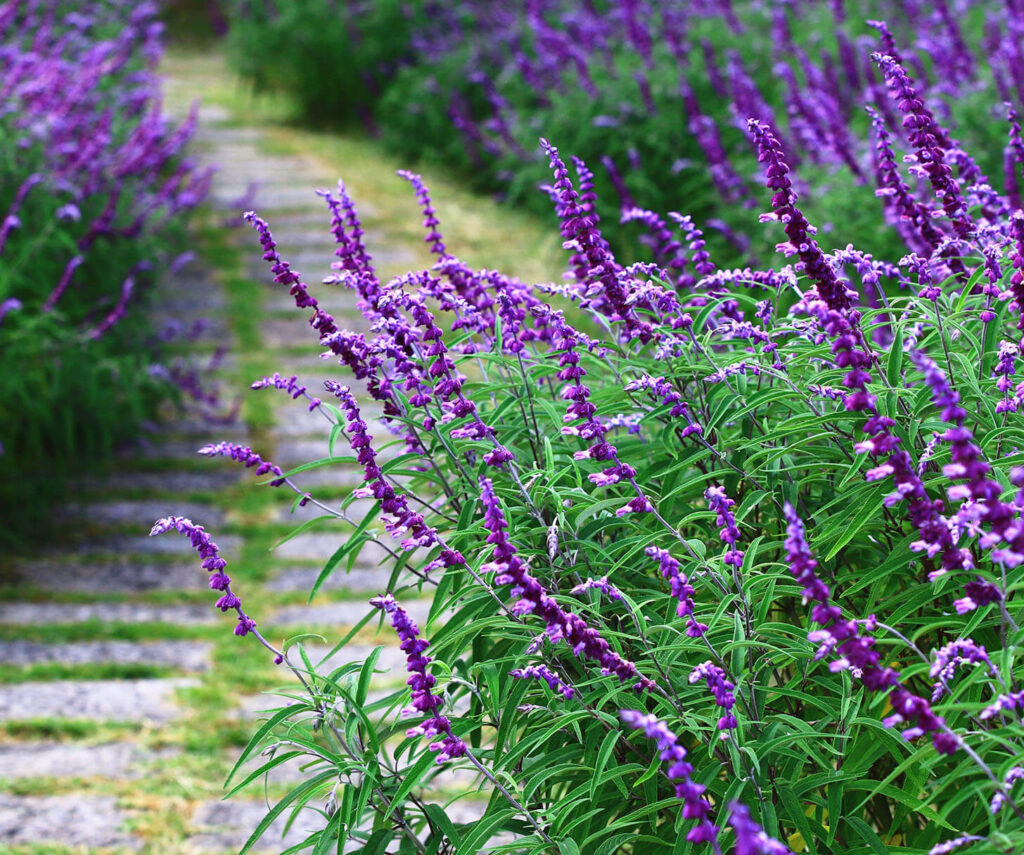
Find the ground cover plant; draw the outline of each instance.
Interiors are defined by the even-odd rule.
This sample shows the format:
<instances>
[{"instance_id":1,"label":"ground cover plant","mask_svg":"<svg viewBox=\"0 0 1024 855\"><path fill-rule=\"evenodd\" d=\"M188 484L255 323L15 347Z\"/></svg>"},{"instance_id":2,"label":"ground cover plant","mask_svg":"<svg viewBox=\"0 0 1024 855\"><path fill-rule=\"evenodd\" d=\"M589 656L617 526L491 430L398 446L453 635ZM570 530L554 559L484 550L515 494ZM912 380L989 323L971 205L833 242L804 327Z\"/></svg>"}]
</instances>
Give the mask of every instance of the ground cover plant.
<instances>
[{"instance_id":1,"label":"ground cover plant","mask_svg":"<svg viewBox=\"0 0 1024 855\"><path fill-rule=\"evenodd\" d=\"M274 805L250 845L276 816L314 806L324 827L297 850L336 851L347 838L362 852L629 852L1012 853L1024 843L1020 800L1020 569L1024 561L1024 436L1017 418L1024 392L1015 379L1024 322L1024 211L991 188L921 99L907 70L892 53L874 53L901 135L878 134L878 191L915 251L886 260L849 247L826 254L802 209L784 145L768 123L750 117L746 128L762 169L764 212L748 231L750 241L778 240L779 268L721 269L689 216L666 216L664 246L672 265L622 261L603 239L587 164L575 161L575 177L554 144L541 142L570 271L565 283L529 283L463 264L446 245L438 213L419 175L404 173L420 205L435 265L382 282L374 270L354 204L344 186L323 193L338 256L322 296L340 287L354 294L366 323L360 330L343 330L280 252L267 221L247 213L277 285L288 289L332 367L321 388L279 375L254 379L259 394L284 393L329 425L332 456L286 472L248 446L211 442L201 454L230 457L324 514L307 526L351 526L314 588L373 549L392 570L390 585L371 601L366 618L392 626L408 658L408 690L371 694L376 656L320 674L298 640L265 638L203 521L167 516L152 529L189 536L239 636L252 636L299 681L254 736L241 761L263 750L265 765L235 782L240 789L300 758L309 776ZM459 823L457 805L431 802L428 783L451 765L473 771L489 802L482 820ZM328 466L363 480L339 508L303 489L303 473ZM433 601L426 625L415 625L401 603L425 592Z\"/></svg>"},{"instance_id":2,"label":"ground cover plant","mask_svg":"<svg viewBox=\"0 0 1024 855\"><path fill-rule=\"evenodd\" d=\"M204 198L209 180L182 151L194 128L195 116L176 128L161 114L160 84L154 69L162 51L156 5L119 2L74 3L10 1L0 4L0 135L4 154L0 166L0 503L6 520L0 543L30 530L23 514L34 509L47 517L44 498L54 496L59 474L77 470L137 433L139 424L171 390L153 371L155 337L133 309L158 275L174 272L184 236L182 219Z\"/></svg>"},{"instance_id":3,"label":"ground cover plant","mask_svg":"<svg viewBox=\"0 0 1024 855\"><path fill-rule=\"evenodd\" d=\"M898 117L884 100L884 82L869 55L880 46L874 19L890 21L902 61L914 72L923 97L996 186L1002 186L1006 132L1004 100L1021 109L1022 66L1019 44L1024 19L1016 2L924 3L889 0L855 4L836 2L592 2L537 0L524 4L399 2L341 5L325 0L241 0L228 38L237 69L259 85L284 85L296 94L311 119L361 121L411 164L424 157L461 170L480 186L542 213L546 200L534 191L546 174L534 140L543 132L591 166L605 221L604 235L620 250L631 246L650 221L648 211L684 210L701 222L717 256L734 264L769 262L748 240L745 224L758 199L757 169L744 124L750 116L769 124L810 186L830 188L830 204L818 208L817 193L804 197L827 249L853 244L884 256L898 252L907 231L880 227L872 206L874 138L863 104L875 103L889 132L898 132ZM1007 174L1007 193L1015 194L1016 179ZM280 56L282 43L302 46Z\"/></svg>"}]
</instances>

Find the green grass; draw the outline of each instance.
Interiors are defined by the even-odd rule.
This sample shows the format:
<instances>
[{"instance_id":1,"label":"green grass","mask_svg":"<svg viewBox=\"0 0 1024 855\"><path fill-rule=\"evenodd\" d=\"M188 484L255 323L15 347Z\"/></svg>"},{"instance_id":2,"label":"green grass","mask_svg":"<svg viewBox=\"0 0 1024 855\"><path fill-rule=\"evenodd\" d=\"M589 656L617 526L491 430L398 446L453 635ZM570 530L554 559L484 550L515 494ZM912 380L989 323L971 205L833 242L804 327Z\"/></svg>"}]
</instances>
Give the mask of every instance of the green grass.
<instances>
[{"instance_id":1,"label":"green grass","mask_svg":"<svg viewBox=\"0 0 1024 855\"><path fill-rule=\"evenodd\" d=\"M107 680L122 679L126 680L162 678L181 675L186 672L176 668L138 663L94 663L72 664L57 662L34 663L26 666L0 665L0 684L62 680Z\"/></svg>"}]
</instances>

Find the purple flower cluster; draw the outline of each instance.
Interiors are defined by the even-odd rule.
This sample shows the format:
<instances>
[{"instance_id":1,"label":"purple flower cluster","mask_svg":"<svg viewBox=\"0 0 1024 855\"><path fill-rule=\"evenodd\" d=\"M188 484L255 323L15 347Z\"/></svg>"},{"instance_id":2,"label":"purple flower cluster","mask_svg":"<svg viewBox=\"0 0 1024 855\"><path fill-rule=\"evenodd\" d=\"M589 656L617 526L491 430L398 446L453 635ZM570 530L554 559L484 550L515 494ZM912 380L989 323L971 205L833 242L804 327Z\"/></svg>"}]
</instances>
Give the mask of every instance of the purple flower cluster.
<instances>
[{"instance_id":1,"label":"purple flower cluster","mask_svg":"<svg viewBox=\"0 0 1024 855\"><path fill-rule=\"evenodd\" d=\"M712 807L704 795L706 787L692 780L693 766L686 759L687 753L674 734L663 721L652 715L632 710L622 710L619 715L628 726L644 731L644 735L657 744L661 761L670 764L665 775L675 783L676 796L684 801L682 812L684 819L696 819L698 824L686 834L686 839L692 843L711 842L719 853L717 838L719 829L708 818Z\"/></svg>"},{"instance_id":2,"label":"purple flower cluster","mask_svg":"<svg viewBox=\"0 0 1024 855\"><path fill-rule=\"evenodd\" d=\"M161 235L170 221L199 204L206 195L211 176L182 153L195 128L196 110L177 129L171 125L161 110L161 82L154 69L162 51L157 3L103 0L77 10L56 11L50 3L7 3L0 38L0 131L6 142L5 189L0 194L0 257L8 259L42 252L41 240L46 240L47 261L62 271L51 281L40 281L40 270L33 264L25 279L13 264L7 286L29 309L51 312L60 307L64 321L75 325L88 320L88 336L100 339L125 316L141 269L151 270L168 261L162 254L141 265L133 260L124 265L116 243ZM90 261L90 282L78 282L74 301L65 296L79 267Z\"/></svg>"},{"instance_id":3,"label":"purple flower cluster","mask_svg":"<svg viewBox=\"0 0 1024 855\"><path fill-rule=\"evenodd\" d=\"M751 818L747 807L738 801L733 801L729 807L730 811L729 822L737 837L733 855L792 855L791 851L783 844L767 835L765 831Z\"/></svg>"},{"instance_id":4,"label":"purple flower cluster","mask_svg":"<svg viewBox=\"0 0 1024 855\"><path fill-rule=\"evenodd\" d=\"M637 690L651 691L657 688L654 682L640 673L634 664L612 651L607 641L576 614L562 608L529 572L506 534L508 524L495 494L492 481L482 477L480 484L485 526L490 531L486 540L495 547L490 561L481 567L482 572L495 572L495 584L509 584L516 601L511 609L516 615L536 614L545 621L545 636L554 644L564 640L572 649L574 654L600 665L602 675L616 675L620 682L628 683Z\"/></svg>"},{"instance_id":5,"label":"purple flower cluster","mask_svg":"<svg viewBox=\"0 0 1024 855\"><path fill-rule=\"evenodd\" d=\"M869 690L887 692L894 713L884 720L887 727L908 721L912 726L903 731L904 738L909 740L930 733L933 744L940 753L951 754L959 747L956 738L946 728L944 720L932 711L928 701L909 692L900 681L898 673L882 664L880 655L874 647L874 639L862 635L857 620L843 620L841 608L830 602L831 590L817 575L817 564L807 542L803 524L791 505L787 503L784 508L787 524L786 553L791 573L803 587L804 601L813 601L812 619L822 626L822 630L810 633L808 639L820 645L816 659L833 652L839 657L830 664L830 670L850 670Z\"/></svg>"},{"instance_id":6,"label":"purple flower cluster","mask_svg":"<svg viewBox=\"0 0 1024 855\"><path fill-rule=\"evenodd\" d=\"M274 388L286 392L295 400L305 395L309 400L308 409L310 413L322 404L319 398L312 397L307 394L307 387L299 382L297 376L293 375L288 379L276 372L272 377L264 377L252 383L250 389L257 390L267 388Z\"/></svg>"},{"instance_id":7,"label":"purple flower cluster","mask_svg":"<svg viewBox=\"0 0 1024 855\"><path fill-rule=\"evenodd\" d=\"M651 334L650 324L638 318L629 303L627 293L616 275L620 268L597 228L595 220L580 203L580 196L574 188L567 169L556 148L543 139L541 143L547 153L555 178L552 187L566 248L573 250L577 283L588 304L606 316L612 324L621 324L623 336L628 339L637 337L646 342Z\"/></svg>"},{"instance_id":8,"label":"purple flower cluster","mask_svg":"<svg viewBox=\"0 0 1024 855\"><path fill-rule=\"evenodd\" d=\"M618 589L608 581L608 577L604 576L598 579L590 578L572 588L570 593L575 594L581 594L589 590L598 590L611 600L622 601L622 596Z\"/></svg>"},{"instance_id":9,"label":"purple flower cluster","mask_svg":"<svg viewBox=\"0 0 1024 855\"><path fill-rule=\"evenodd\" d=\"M241 600L230 590L231 579L223 572L227 562L219 556L218 547L201 525L195 525L191 520L181 517L171 516L157 520L150 532L151 537L173 530L189 537L192 546L199 554L202 559L202 568L210 572L209 587L222 593L215 606L223 612L234 609L238 616L238 622L234 630L235 636L244 636L255 630L256 623L242 609Z\"/></svg>"},{"instance_id":10,"label":"purple flower cluster","mask_svg":"<svg viewBox=\"0 0 1024 855\"><path fill-rule=\"evenodd\" d=\"M717 729L723 731L736 729L738 725L736 718L732 711L736 700L734 695L735 685L727 679L727 674L722 668L709 661L705 661L694 668L690 673L689 682L694 683L703 679L715 698L716 705L724 711L717 723Z\"/></svg>"},{"instance_id":11,"label":"purple flower cluster","mask_svg":"<svg viewBox=\"0 0 1024 855\"><path fill-rule=\"evenodd\" d=\"M708 487L705 493L709 509L716 512L717 517L716 521L720 530L720 537L727 545L727 550L723 558L723 562L736 568L742 567L744 556L744 552L736 548L740 533L731 509L735 506L735 502L727 496L723 488L719 487Z\"/></svg>"},{"instance_id":12,"label":"purple flower cluster","mask_svg":"<svg viewBox=\"0 0 1024 855\"><path fill-rule=\"evenodd\" d=\"M567 701L575 695L575 690L543 664L531 664L518 669L513 669L509 672L511 676L523 679L539 679L547 683L551 690L562 694Z\"/></svg>"},{"instance_id":13,"label":"purple flower cluster","mask_svg":"<svg viewBox=\"0 0 1024 855\"><path fill-rule=\"evenodd\" d=\"M669 580L672 594L678 601L677 612L678 616L687 618L687 625L686 634L692 638L701 637L708 629L708 625L698 622L694 617L694 605L693 598L694 590L686 575L681 572L679 562L667 551L655 546L650 546L645 549L645 554L659 562L660 569L663 577Z\"/></svg>"},{"instance_id":14,"label":"purple flower cluster","mask_svg":"<svg viewBox=\"0 0 1024 855\"><path fill-rule=\"evenodd\" d=\"M915 148L916 162L931 184L953 226L958 237L966 238L973 228L958 182L954 179L951 167L945 162L946 150L949 146L948 136L937 124L932 113L920 99L911 79L899 61L891 56L877 53L871 56L883 71L893 99L904 116L902 124L907 133L908 140Z\"/></svg>"},{"instance_id":15,"label":"purple flower cluster","mask_svg":"<svg viewBox=\"0 0 1024 855\"><path fill-rule=\"evenodd\" d=\"M349 388L333 381L325 381L325 388L337 397L347 420L345 428L350 438L350 444L364 470L365 486L354 491L355 496L380 500L386 530L394 537L402 537L401 545L405 549L440 547L440 556L425 566L425 573L441 567L446 568L465 565L465 560L461 553L447 546L435 528L426 523L423 515L412 510L405 495L397 492L385 477L376 459L366 424L361 418L358 406Z\"/></svg>"},{"instance_id":16,"label":"purple flower cluster","mask_svg":"<svg viewBox=\"0 0 1024 855\"><path fill-rule=\"evenodd\" d=\"M959 520L988 527L988 532L978 541L983 548L993 547L991 557L994 562L1009 567L1015 567L1024 562L1024 531L1019 523L1019 509L1000 500L1002 485L988 477L991 467L984 459L971 431L966 425L967 413L960 404L960 398L934 361L921 352L914 352L913 357L931 391L934 403L940 409L943 420L952 424L941 436L950 446L952 462L943 468L943 474L950 479L964 478L968 482L948 488L947 494L952 501L966 501L957 516ZM956 602L956 609L961 614L1003 599L998 587L979 578L965 585L965 596ZM968 552L959 565L965 568L973 566Z\"/></svg>"},{"instance_id":17,"label":"purple flower cluster","mask_svg":"<svg viewBox=\"0 0 1024 855\"><path fill-rule=\"evenodd\" d=\"M407 683L411 688L411 706L402 711L403 716L427 715L424 722L406 731L407 737L422 736L440 736L438 741L430 743L430 749L438 752L437 764L465 755L467 749L465 743L453 734L449 719L438 712L443 700L431 691L436 684L436 678L426 669L432 660L423 654L430 644L426 639L420 638L417 625L396 601L392 594L388 593L371 599L370 603L387 614L400 640L400 646L407 658L407 669L410 673Z\"/></svg>"},{"instance_id":18,"label":"purple flower cluster","mask_svg":"<svg viewBox=\"0 0 1024 855\"><path fill-rule=\"evenodd\" d=\"M261 456L248 446L227 442L219 442L204 446L198 450L199 454L206 456L224 456L241 463L247 468L256 468L256 475L261 476L270 473L280 477L270 482L271 486L279 486L285 483L282 469L268 461L264 461Z\"/></svg>"}]
</instances>

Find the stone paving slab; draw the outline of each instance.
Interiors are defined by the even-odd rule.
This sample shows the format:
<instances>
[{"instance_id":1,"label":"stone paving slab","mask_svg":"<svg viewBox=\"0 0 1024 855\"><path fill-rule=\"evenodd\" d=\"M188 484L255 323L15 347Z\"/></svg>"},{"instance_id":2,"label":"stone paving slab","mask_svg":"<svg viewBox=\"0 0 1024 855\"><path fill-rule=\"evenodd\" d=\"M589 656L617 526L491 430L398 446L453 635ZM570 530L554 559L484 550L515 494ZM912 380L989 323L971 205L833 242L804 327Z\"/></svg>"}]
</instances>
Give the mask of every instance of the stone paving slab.
<instances>
[{"instance_id":1,"label":"stone paving slab","mask_svg":"<svg viewBox=\"0 0 1024 855\"><path fill-rule=\"evenodd\" d=\"M58 843L65 846L77 846L95 848L114 847L141 848L142 840L121 830L128 815L118 808L114 797L73 795L21 797L0 794L0 845L24 845L46 842Z\"/></svg>"},{"instance_id":2,"label":"stone paving slab","mask_svg":"<svg viewBox=\"0 0 1024 855\"><path fill-rule=\"evenodd\" d=\"M300 186L288 187L259 187L253 208L273 225L272 212L276 209L289 210L307 208L318 199L314 192L316 181L304 180ZM239 197L245 193L247 188L245 184L215 184L210 193L209 200L219 207L232 207ZM223 158L224 154L218 150L218 156ZM275 168L280 169L280 164L275 162Z\"/></svg>"},{"instance_id":3,"label":"stone paving slab","mask_svg":"<svg viewBox=\"0 0 1024 855\"><path fill-rule=\"evenodd\" d=\"M37 682L0 686L0 720L13 720L45 717L161 723L177 718L184 710L174 702L173 696L176 689L198 685L197 680L182 678L173 679L72 681Z\"/></svg>"},{"instance_id":4,"label":"stone paving slab","mask_svg":"<svg viewBox=\"0 0 1024 855\"><path fill-rule=\"evenodd\" d=\"M380 593L387 584L391 575L391 568L363 568L355 567L347 574L343 568L338 568L330 574L321 587L321 591L331 591L344 590L366 594L367 598ZM267 583L267 588L273 591L310 592L321 571L314 568L292 568L280 572ZM399 577L399 584L406 584L414 578L409 572L403 572ZM357 623L357 619L349 623Z\"/></svg>"},{"instance_id":5,"label":"stone paving slab","mask_svg":"<svg viewBox=\"0 0 1024 855\"><path fill-rule=\"evenodd\" d=\"M131 526L141 529L152 525L154 521L168 514L169 500L111 500L73 506L65 506L57 511L57 519L106 525ZM174 502L174 515L187 517L205 526L221 525L225 517L224 511L211 505L188 502ZM192 443L198 449L198 444Z\"/></svg>"},{"instance_id":6,"label":"stone paving slab","mask_svg":"<svg viewBox=\"0 0 1024 855\"><path fill-rule=\"evenodd\" d=\"M158 755L144 751L131 742L119 742L96 745L79 745L71 743L43 742L0 745L0 779L12 779L34 777L51 777L60 778L101 776L113 779L133 779L144 775L146 764L158 756L166 756L166 751Z\"/></svg>"},{"instance_id":7,"label":"stone paving slab","mask_svg":"<svg viewBox=\"0 0 1024 855\"><path fill-rule=\"evenodd\" d=\"M335 533L317 532L300 534L281 544L273 552L280 560L309 561L324 564L341 545L345 543L350 533L344 523L339 523ZM367 542L361 547L356 567L373 568L384 562L389 562L393 560L383 546L373 542ZM296 479L301 477L302 472Z\"/></svg>"},{"instance_id":8,"label":"stone paving slab","mask_svg":"<svg viewBox=\"0 0 1024 855\"><path fill-rule=\"evenodd\" d=\"M0 641L0 662L10 665L25 665L50 662L57 662L70 665L97 663L142 664L173 667L188 671L203 671L209 668L212 645L208 643L185 641L169 641L138 643L122 641L79 642L63 644L44 644L22 641Z\"/></svg>"},{"instance_id":9,"label":"stone paving slab","mask_svg":"<svg viewBox=\"0 0 1024 855\"><path fill-rule=\"evenodd\" d=\"M158 605L127 603L96 603L80 604L76 603L22 602L0 603L0 624L31 625L52 625L82 623L92 621L107 623L125 623L158 622L183 625L210 624L221 615L208 605Z\"/></svg>"},{"instance_id":10,"label":"stone paving slab","mask_svg":"<svg viewBox=\"0 0 1024 855\"><path fill-rule=\"evenodd\" d=\"M183 494L218 491L237 483L241 477L240 471L225 468L221 470L150 472L114 472L102 478L84 478L80 486L88 490L101 490L108 495L124 492L131 492L171 494Z\"/></svg>"},{"instance_id":11,"label":"stone paving slab","mask_svg":"<svg viewBox=\"0 0 1024 855\"><path fill-rule=\"evenodd\" d=\"M367 601L356 601L284 607L274 612L268 623L275 627L300 626L350 626L359 622L372 608ZM402 600L402 606L414 621L422 626L426 621L430 610L431 600ZM374 591L374 595L382 592L379 588Z\"/></svg>"},{"instance_id":12,"label":"stone paving slab","mask_svg":"<svg viewBox=\"0 0 1024 855\"><path fill-rule=\"evenodd\" d=\"M16 566L12 572L22 582L44 590L100 594L107 593L132 593L155 590L198 590L207 584L208 574L201 568L199 557L187 563L146 563L129 560L109 562L74 561L70 553L63 562L45 561L25 562ZM225 554L232 555L230 551L224 549ZM181 538L186 547L189 542Z\"/></svg>"},{"instance_id":13,"label":"stone paving slab","mask_svg":"<svg viewBox=\"0 0 1024 855\"><path fill-rule=\"evenodd\" d=\"M188 838L188 844L201 851L239 850L269 810L264 801L244 801L237 798L224 801L212 801L201 803L194 813L191 825L200 833ZM303 811L285 835L284 830L291 811L286 811L271 824L253 850L262 852L280 852L303 841L312 832L325 826L325 818L311 807ZM312 805L323 807L322 802L312 801Z\"/></svg>"},{"instance_id":14,"label":"stone paving slab","mask_svg":"<svg viewBox=\"0 0 1024 855\"><path fill-rule=\"evenodd\" d=\"M329 456L330 450L329 446L327 429L323 430L318 438L308 439L290 439L276 443L274 453L274 461L283 468L288 469L319 459ZM335 454L349 453L350 449L343 438L335 442ZM326 425L321 417L320 421Z\"/></svg>"}]
</instances>

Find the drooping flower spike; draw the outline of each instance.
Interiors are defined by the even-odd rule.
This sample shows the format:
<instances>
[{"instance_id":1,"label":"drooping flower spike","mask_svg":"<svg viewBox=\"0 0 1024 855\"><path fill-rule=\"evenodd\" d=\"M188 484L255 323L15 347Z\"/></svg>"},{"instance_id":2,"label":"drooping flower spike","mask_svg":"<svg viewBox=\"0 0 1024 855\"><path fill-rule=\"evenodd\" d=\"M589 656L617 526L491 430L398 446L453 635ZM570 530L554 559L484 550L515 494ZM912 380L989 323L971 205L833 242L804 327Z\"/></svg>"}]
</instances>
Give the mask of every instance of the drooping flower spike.
<instances>
[{"instance_id":1,"label":"drooping flower spike","mask_svg":"<svg viewBox=\"0 0 1024 855\"><path fill-rule=\"evenodd\" d=\"M683 800L682 816L686 819L697 819L697 824L687 832L686 839L692 843L708 842L712 844L715 852L721 855L718 839L719 828L713 824L708 817L711 811L711 805L704 794L707 787L692 780L693 766L686 758L686 749L680 744L676 735L656 716L633 710L621 710L620 717L630 727L643 731L644 735L656 743L661 761L669 765L664 774L675 784L676 796Z\"/></svg>"},{"instance_id":2,"label":"drooping flower spike","mask_svg":"<svg viewBox=\"0 0 1024 855\"><path fill-rule=\"evenodd\" d=\"M531 575L507 535L508 524L494 492L493 484L488 478L481 478L480 485L485 527L490 531L486 540L494 547L491 559L480 568L483 573L495 572L494 583L500 585L511 584L511 591L516 600L512 607L513 613L520 615L535 614L544 620L546 637L554 644L564 640L576 655L600 665L602 675L616 675L620 682L629 684L638 691L657 691L657 684L640 673L635 664L615 653L605 639L576 614L561 607L548 593L536 578Z\"/></svg>"},{"instance_id":3,"label":"drooping flower spike","mask_svg":"<svg viewBox=\"0 0 1024 855\"><path fill-rule=\"evenodd\" d=\"M386 613L400 640L400 646L407 658L407 670L411 675L406 682L412 689L411 706L402 711L403 716L427 715L427 720L405 732L408 737L421 736L440 736L440 740L430 743L430 749L439 753L435 761L439 764L466 754L465 742L452 734L450 719L438 712L444 701L432 692L437 679L427 671L432 658L423 654L430 644L426 639L420 637L417 625L397 602L390 592L371 599L370 604Z\"/></svg>"},{"instance_id":4,"label":"drooping flower spike","mask_svg":"<svg viewBox=\"0 0 1024 855\"><path fill-rule=\"evenodd\" d=\"M844 620L841 609L831 601L830 589L817 574L817 563L808 545L803 524L791 505L787 502L784 509L787 525L786 551L791 573L803 587L804 600L814 602L811 616L823 629L809 633L808 639L820 646L815 659L834 653L837 658L829 666L831 671L848 670L871 691L887 692L894 712L883 721L888 728L904 722L912 725L902 732L905 739L910 740L929 733L936 750L944 754L953 754L959 746L957 738L947 728L943 719L933 712L928 701L913 694L904 687L897 672L881 664L881 658L874 646L874 639L861 634L861 624L855 620Z\"/></svg>"},{"instance_id":5,"label":"drooping flower spike","mask_svg":"<svg viewBox=\"0 0 1024 855\"><path fill-rule=\"evenodd\" d=\"M187 518L175 516L170 516L156 521L150 532L151 537L173 530L189 537L192 546L199 554L202 559L202 567L210 573L209 588L222 592L215 606L223 612L233 609L238 614L238 622L234 630L235 636L244 636L255 630L256 624L243 610L241 601L231 590L231 579L223 572L228 563L220 557L217 545L201 525L197 525Z\"/></svg>"}]
</instances>

